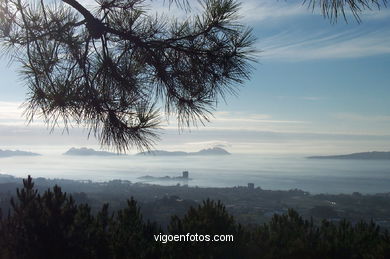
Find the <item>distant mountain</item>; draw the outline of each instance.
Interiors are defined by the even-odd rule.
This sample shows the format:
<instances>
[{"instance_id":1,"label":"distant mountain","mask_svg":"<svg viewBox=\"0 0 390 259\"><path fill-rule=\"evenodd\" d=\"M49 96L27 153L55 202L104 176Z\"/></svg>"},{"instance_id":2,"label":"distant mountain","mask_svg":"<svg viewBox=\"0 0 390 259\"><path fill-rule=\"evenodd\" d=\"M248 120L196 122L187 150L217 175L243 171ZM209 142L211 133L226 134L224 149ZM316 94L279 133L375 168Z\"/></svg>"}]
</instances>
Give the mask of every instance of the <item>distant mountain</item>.
<instances>
[{"instance_id":1,"label":"distant mountain","mask_svg":"<svg viewBox=\"0 0 390 259\"><path fill-rule=\"evenodd\" d=\"M165 156L200 156L219 155L229 155L231 154L227 151L223 149L218 147L214 147L214 148L207 149L203 149L197 152L190 152L176 151L170 152L172 151L156 150L148 152L141 152L136 155L146 155Z\"/></svg>"},{"instance_id":2,"label":"distant mountain","mask_svg":"<svg viewBox=\"0 0 390 259\"><path fill-rule=\"evenodd\" d=\"M229 155L231 154L224 149L217 147L213 147L215 148L203 149L197 152L191 153L189 154L192 155Z\"/></svg>"},{"instance_id":3,"label":"distant mountain","mask_svg":"<svg viewBox=\"0 0 390 259\"><path fill-rule=\"evenodd\" d=\"M16 150L17 151L7 150L1 150L0 148L0 158L3 157L23 156L40 156L41 154L31 152Z\"/></svg>"},{"instance_id":4,"label":"distant mountain","mask_svg":"<svg viewBox=\"0 0 390 259\"><path fill-rule=\"evenodd\" d=\"M321 156L312 156L306 158L313 159L348 159L367 160L390 160L390 152L382 152L375 151L371 152L366 152L356 153L341 155Z\"/></svg>"},{"instance_id":5,"label":"distant mountain","mask_svg":"<svg viewBox=\"0 0 390 259\"><path fill-rule=\"evenodd\" d=\"M80 148L76 148L72 147L66 152L62 155L79 156L114 156L119 155L121 154L111 152L101 151L97 151L91 148L86 148L84 147Z\"/></svg>"}]
</instances>

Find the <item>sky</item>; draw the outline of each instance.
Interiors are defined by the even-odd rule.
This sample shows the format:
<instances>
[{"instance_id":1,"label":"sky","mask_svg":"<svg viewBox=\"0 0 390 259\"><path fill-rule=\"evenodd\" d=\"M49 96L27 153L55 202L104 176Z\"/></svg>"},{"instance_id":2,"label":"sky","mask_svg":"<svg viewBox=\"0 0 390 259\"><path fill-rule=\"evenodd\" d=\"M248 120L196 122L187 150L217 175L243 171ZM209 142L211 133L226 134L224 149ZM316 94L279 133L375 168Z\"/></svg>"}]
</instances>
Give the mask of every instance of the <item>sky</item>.
<instances>
[{"instance_id":1,"label":"sky","mask_svg":"<svg viewBox=\"0 0 390 259\"><path fill-rule=\"evenodd\" d=\"M240 12L241 22L252 28L257 39L255 46L259 51L251 78L238 88L238 95L229 97L220 101L211 121L204 126L179 131L176 122L172 120L164 124L160 141L155 144L157 149L193 151L216 146L223 147L233 153L312 154L333 154L370 151L390 151L390 8L378 10L367 10L361 15L362 23L358 23L350 15L347 22L341 19L336 24L323 17L318 9L314 12L299 1L255 0L243 0ZM34 150L34 146L86 146L99 148L98 142L92 136L88 139L86 130L75 127L66 132L59 128L52 132L40 121L28 125L22 114L21 104L25 99L27 91L17 73L17 65L11 64L3 57L0 62L0 148ZM172 13L177 13L154 0L150 11L161 10ZM138 150L129 150L132 154Z\"/></svg>"}]
</instances>

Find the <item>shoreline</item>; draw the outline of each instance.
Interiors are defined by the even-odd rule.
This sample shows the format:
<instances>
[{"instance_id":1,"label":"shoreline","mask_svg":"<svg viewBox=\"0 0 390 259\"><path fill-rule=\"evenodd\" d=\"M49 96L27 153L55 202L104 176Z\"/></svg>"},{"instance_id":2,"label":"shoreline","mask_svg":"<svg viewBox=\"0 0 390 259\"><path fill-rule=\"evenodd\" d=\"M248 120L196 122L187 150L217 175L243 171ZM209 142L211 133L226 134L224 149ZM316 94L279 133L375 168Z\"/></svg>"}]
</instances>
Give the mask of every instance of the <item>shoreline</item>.
<instances>
[{"instance_id":1,"label":"shoreline","mask_svg":"<svg viewBox=\"0 0 390 259\"><path fill-rule=\"evenodd\" d=\"M104 203L109 203L113 212L126 206L126 201L132 197L139 202L142 211L147 219L159 222L163 225L169 221L171 215L181 215L190 207L196 207L205 200L209 199L222 202L230 213L236 217L238 221L244 224L259 224L267 222L274 214L283 214L291 207L307 219L313 218L315 222L319 222L324 218L333 221L338 221L344 218L357 222L363 219L368 221L372 219L382 226L390 228L390 193L364 194L357 192L350 194L312 194L299 189L283 190L266 190L259 187L249 186L221 187L194 187L183 185L172 185L166 186L147 183L131 183L130 181L114 180L103 182L83 181L64 179L48 179L40 177L33 178L34 186L41 193L57 184L65 192L70 193L77 203L88 203L95 212L99 210ZM0 200L1 207L5 212L9 206L9 199L16 194L16 188L22 188L22 178L16 177L10 175L0 174Z\"/></svg>"}]
</instances>

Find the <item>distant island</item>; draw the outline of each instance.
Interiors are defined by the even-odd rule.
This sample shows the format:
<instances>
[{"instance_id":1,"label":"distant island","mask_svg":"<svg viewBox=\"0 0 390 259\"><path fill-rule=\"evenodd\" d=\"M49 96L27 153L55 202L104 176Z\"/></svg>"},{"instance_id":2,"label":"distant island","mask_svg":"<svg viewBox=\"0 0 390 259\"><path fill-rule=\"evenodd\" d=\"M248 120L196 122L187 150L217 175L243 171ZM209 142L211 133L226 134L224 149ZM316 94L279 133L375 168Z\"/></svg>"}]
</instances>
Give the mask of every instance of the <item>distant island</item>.
<instances>
[{"instance_id":1,"label":"distant island","mask_svg":"<svg viewBox=\"0 0 390 259\"><path fill-rule=\"evenodd\" d=\"M170 176L156 177L148 175L140 177L137 178L139 179L149 181L153 181L157 180L168 181L176 180L181 181L186 181L191 180L193 179L189 178L189 172L187 171L183 171L181 176L178 176L174 177Z\"/></svg>"},{"instance_id":2,"label":"distant island","mask_svg":"<svg viewBox=\"0 0 390 259\"><path fill-rule=\"evenodd\" d=\"M217 147L213 147L215 148L203 149L197 152L189 152L177 151L173 151L155 150L147 152L141 152L136 155L146 155L165 156L199 156L218 155L230 155L230 153L222 148Z\"/></svg>"},{"instance_id":3,"label":"distant island","mask_svg":"<svg viewBox=\"0 0 390 259\"><path fill-rule=\"evenodd\" d=\"M16 150L17 151L7 150L1 150L0 148L0 158L5 157L22 156L40 156L41 154L31 152Z\"/></svg>"},{"instance_id":4,"label":"distant island","mask_svg":"<svg viewBox=\"0 0 390 259\"><path fill-rule=\"evenodd\" d=\"M390 152L384 152L375 151L371 152L366 152L356 153L341 155L321 156L312 156L306 158L313 159L347 159L366 160L390 160Z\"/></svg>"},{"instance_id":5,"label":"distant island","mask_svg":"<svg viewBox=\"0 0 390 259\"><path fill-rule=\"evenodd\" d=\"M83 148L75 148L73 147L71 148L62 155L79 156L112 156L123 155L121 154L120 154L112 152L101 151L97 151L91 148L81 147Z\"/></svg>"}]
</instances>

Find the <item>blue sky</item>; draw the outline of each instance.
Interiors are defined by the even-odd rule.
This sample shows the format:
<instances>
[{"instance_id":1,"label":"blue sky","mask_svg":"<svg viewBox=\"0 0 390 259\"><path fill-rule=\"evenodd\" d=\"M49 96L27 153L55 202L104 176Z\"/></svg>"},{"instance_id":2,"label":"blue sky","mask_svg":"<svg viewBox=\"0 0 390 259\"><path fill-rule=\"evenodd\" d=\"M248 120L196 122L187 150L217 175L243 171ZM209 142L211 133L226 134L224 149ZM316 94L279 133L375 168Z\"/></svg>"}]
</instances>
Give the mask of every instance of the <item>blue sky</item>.
<instances>
[{"instance_id":1,"label":"blue sky","mask_svg":"<svg viewBox=\"0 0 390 259\"><path fill-rule=\"evenodd\" d=\"M221 100L213 119L204 127L194 128L179 134L176 122L172 119L163 132L162 141L157 144L157 148L191 150L218 145L225 147L233 152L280 153L330 153L328 154L374 150L390 150L390 9L385 9L365 12L362 16L363 23L359 24L350 16L347 23L341 19L335 25L322 17L319 11L313 12L297 1L247 0L242 3L242 22L252 27L257 40L256 47L259 51L251 80L240 86L239 96L229 96L225 103ZM51 135L41 122L27 126L20 116L21 110L17 108L24 99L26 91L17 75L15 66L8 67L7 59L2 59L0 66L0 89L2 93L0 97L0 139L3 147L16 148L26 145L98 145L94 139L86 140L86 133L79 129L71 129L69 135L62 135L60 129Z\"/></svg>"}]
</instances>

